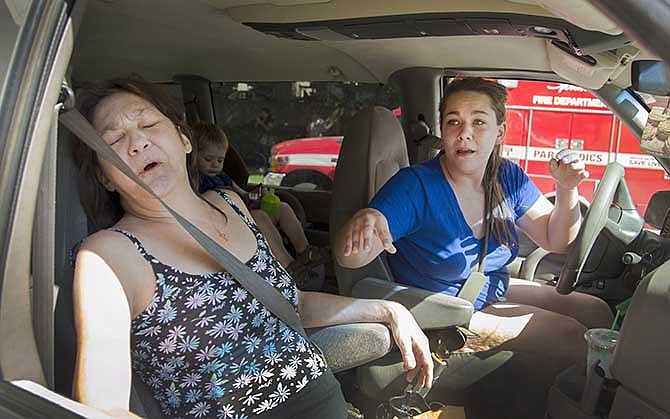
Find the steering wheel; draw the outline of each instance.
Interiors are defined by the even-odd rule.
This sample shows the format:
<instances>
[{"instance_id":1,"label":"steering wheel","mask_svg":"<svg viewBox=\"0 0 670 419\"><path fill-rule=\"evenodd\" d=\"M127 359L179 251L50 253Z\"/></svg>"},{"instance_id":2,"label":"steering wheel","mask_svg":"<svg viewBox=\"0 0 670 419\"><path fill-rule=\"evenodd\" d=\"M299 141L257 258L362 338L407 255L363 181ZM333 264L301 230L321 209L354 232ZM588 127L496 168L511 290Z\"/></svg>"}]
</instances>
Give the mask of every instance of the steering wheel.
<instances>
[{"instance_id":1,"label":"steering wheel","mask_svg":"<svg viewBox=\"0 0 670 419\"><path fill-rule=\"evenodd\" d=\"M556 286L557 292L561 294L570 294L577 286L577 282L590 252L599 234L608 222L608 212L618 190L625 194L623 200L632 201L627 187L619 188L620 183L625 184L623 166L615 162L608 165L597 188L592 201L582 221L580 229L569 249Z\"/></svg>"}]
</instances>

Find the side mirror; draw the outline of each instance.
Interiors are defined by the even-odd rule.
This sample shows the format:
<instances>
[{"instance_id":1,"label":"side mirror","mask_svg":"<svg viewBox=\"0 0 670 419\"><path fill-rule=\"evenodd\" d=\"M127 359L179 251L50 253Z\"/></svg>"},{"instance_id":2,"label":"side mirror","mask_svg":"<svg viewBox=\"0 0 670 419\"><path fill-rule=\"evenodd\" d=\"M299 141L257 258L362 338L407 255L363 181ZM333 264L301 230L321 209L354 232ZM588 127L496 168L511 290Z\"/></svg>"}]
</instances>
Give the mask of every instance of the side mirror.
<instances>
[{"instance_id":1,"label":"side mirror","mask_svg":"<svg viewBox=\"0 0 670 419\"><path fill-rule=\"evenodd\" d=\"M659 96L670 96L670 67L666 66L663 61L649 60L637 60L632 63L631 76L632 87L637 91Z\"/></svg>"},{"instance_id":2,"label":"side mirror","mask_svg":"<svg viewBox=\"0 0 670 419\"><path fill-rule=\"evenodd\" d=\"M670 208L670 191L657 191L651 197L646 210L644 218L646 223L655 228L660 229L664 223L664 221L666 214Z\"/></svg>"}]
</instances>

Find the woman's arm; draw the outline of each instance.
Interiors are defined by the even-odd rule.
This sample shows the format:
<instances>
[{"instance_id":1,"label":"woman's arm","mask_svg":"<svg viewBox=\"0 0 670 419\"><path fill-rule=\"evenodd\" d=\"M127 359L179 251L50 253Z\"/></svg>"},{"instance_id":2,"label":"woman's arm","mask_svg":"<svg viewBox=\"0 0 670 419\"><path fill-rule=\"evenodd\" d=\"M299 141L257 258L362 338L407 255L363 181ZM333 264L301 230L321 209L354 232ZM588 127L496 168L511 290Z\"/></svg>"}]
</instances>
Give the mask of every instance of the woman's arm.
<instances>
[{"instance_id":1,"label":"woman's arm","mask_svg":"<svg viewBox=\"0 0 670 419\"><path fill-rule=\"evenodd\" d=\"M576 186L572 188L564 188L557 183L556 190L555 204L550 217L547 228L552 248L559 249L555 252L564 253L572 242L576 237L581 225L581 216L578 191Z\"/></svg>"},{"instance_id":2,"label":"woman's arm","mask_svg":"<svg viewBox=\"0 0 670 419\"><path fill-rule=\"evenodd\" d=\"M367 265L384 250L394 254L396 250L392 243L393 241L386 217L379 211L373 208L364 208L355 213L353 217L337 232L335 243L335 255L338 265L349 268L356 268Z\"/></svg>"},{"instance_id":3,"label":"woman's arm","mask_svg":"<svg viewBox=\"0 0 670 419\"><path fill-rule=\"evenodd\" d=\"M559 152L556 159L552 159L549 164L552 175L556 181L556 193L554 206L545 197L540 197L537 201L517 223L538 245L547 250L558 253L564 253L577 235L581 225L581 217L577 185L590 176L583 163L574 154L566 153L564 158Z\"/></svg>"},{"instance_id":4,"label":"woman's arm","mask_svg":"<svg viewBox=\"0 0 670 419\"><path fill-rule=\"evenodd\" d=\"M337 233L334 252L339 265L349 268L356 268L368 264L384 250L390 253L395 253L396 249L392 242L399 240L416 230L422 224L429 198L425 193L425 189L422 184L421 176L410 167L401 170L388 180L376 194L368 208L364 208L356 212L352 217Z\"/></svg>"},{"instance_id":5,"label":"woman's arm","mask_svg":"<svg viewBox=\"0 0 670 419\"><path fill-rule=\"evenodd\" d=\"M74 315L77 334L77 355L73 393L75 398L83 403L101 410L114 417L121 418L138 417L129 412L129 401L131 381L130 340L130 326L131 318L129 306L125 293L117 276L96 249L100 242L94 238L87 241L77 255L73 287Z\"/></svg>"},{"instance_id":6,"label":"woman's arm","mask_svg":"<svg viewBox=\"0 0 670 419\"><path fill-rule=\"evenodd\" d=\"M420 387L428 387L432 386L433 368L433 363L427 338L416 322L411 314L405 307L398 303L382 300L371 300L359 299L317 292L299 292L299 313L304 327L311 328L346 323L374 322L387 324L390 328L394 339L399 348L404 361L404 367L408 371L407 380L411 382L415 380Z\"/></svg>"}]
</instances>

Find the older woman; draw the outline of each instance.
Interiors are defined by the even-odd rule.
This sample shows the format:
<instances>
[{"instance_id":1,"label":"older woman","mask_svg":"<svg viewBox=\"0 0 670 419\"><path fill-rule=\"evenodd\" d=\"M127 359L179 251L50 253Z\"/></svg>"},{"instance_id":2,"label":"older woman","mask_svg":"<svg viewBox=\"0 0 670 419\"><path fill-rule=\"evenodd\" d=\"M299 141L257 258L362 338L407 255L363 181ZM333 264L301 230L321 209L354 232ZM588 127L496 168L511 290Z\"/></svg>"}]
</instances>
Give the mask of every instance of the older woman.
<instances>
[{"instance_id":1,"label":"older woman","mask_svg":"<svg viewBox=\"0 0 670 419\"><path fill-rule=\"evenodd\" d=\"M506 129L505 117L506 89L498 83L478 78L456 80L449 84L440 105L443 151L436 158L400 171L378 192L369 207L358 211L339 233L335 250L338 262L345 267L362 267L383 251L389 252L389 263L398 282L457 296L487 247L484 263L485 284L475 300L475 312L470 327L486 335L494 334L500 349L512 349L519 356L535 357L532 362L511 364L479 387L508 396L489 398L481 393L470 409L484 412L480 417L511 417L542 417L546 389L559 369L583 360L585 346L582 336L587 327L607 327L612 320L612 312L603 301L585 294L559 295L550 287L524 281L512 285L506 266L517 256L519 245L515 224L541 247L556 252L564 252L581 227L577 187L588 175L583 162L569 152L563 152L550 163L549 169L556 183L556 202L553 206L515 163L500 157ZM520 414L519 407L532 405L531 392L511 389L508 383L544 374L543 383L528 416ZM484 237L487 223L490 227L488 237Z\"/></svg>"},{"instance_id":2,"label":"older woman","mask_svg":"<svg viewBox=\"0 0 670 419\"><path fill-rule=\"evenodd\" d=\"M78 346L74 395L81 401L118 417L128 417L131 365L156 397L166 418L326 417L342 418L346 415L342 394L319 349L269 312L197 243L154 198L110 164L79 143L76 154L81 170L81 198L90 218L100 230L88 237L77 254L74 284L75 315ZM79 96L81 110L104 140L157 195L280 291L295 308L306 328L349 322L387 322L405 360L409 380L418 379L419 384L431 385L432 365L426 338L405 307L384 301L358 300L320 293L300 292L286 271L275 259L240 198L232 192L209 192L201 197L195 192L186 159L192 148L188 128L155 88L142 80L118 79L88 89Z\"/></svg>"}]
</instances>

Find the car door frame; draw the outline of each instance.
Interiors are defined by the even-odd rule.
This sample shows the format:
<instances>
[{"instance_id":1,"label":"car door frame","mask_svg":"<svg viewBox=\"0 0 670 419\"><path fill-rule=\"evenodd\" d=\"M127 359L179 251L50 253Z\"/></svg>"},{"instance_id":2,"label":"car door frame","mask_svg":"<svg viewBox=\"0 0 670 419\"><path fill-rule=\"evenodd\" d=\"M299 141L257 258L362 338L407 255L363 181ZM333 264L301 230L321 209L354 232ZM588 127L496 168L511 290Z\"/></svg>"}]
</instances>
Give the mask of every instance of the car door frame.
<instances>
[{"instance_id":1,"label":"car door frame","mask_svg":"<svg viewBox=\"0 0 670 419\"><path fill-rule=\"evenodd\" d=\"M40 217L55 217L55 199L53 191L55 184L55 131L57 127L57 107L62 82L65 78L74 43L74 30L70 16L75 9L73 1L55 0L34 0L29 7L19 33L8 69L6 87L0 100L0 191L0 236L3 240L0 250L0 379L0 409L3 417L30 418L53 417L83 417L62 407L70 400L53 403L56 397L47 389L53 386L53 304L54 276L53 259L54 227L52 222L41 222ZM36 255L47 256L42 260L35 260ZM47 180L40 175L51 172ZM42 234L34 237L37 230ZM42 205L38 214L39 201ZM83 11L83 4L77 11Z\"/></svg>"}]
</instances>

